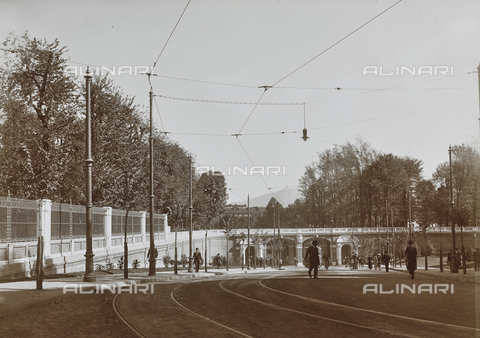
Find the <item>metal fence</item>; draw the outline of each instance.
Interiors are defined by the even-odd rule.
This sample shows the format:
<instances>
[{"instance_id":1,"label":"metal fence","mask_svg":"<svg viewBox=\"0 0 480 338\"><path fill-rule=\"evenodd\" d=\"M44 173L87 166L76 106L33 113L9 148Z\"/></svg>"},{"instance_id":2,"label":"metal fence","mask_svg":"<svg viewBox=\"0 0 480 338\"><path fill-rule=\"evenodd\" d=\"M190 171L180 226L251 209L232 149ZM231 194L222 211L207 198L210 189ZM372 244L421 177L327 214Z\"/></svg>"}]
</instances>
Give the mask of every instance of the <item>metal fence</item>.
<instances>
[{"instance_id":1,"label":"metal fence","mask_svg":"<svg viewBox=\"0 0 480 338\"><path fill-rule=\"evenodd\" d=\"M19 242L24 242L35 241L38 235L39 214L40 208L40 203L36 201L32 201L9 198L0 198L0 243Z\"/></svg>"},{"instance_id":2,"label":"metal fence","mask_svg":"<svg viewBox=\"0 0 480 338\"><path fill-rule=\"evenodd\" d=\"M36 241L41 229L41 210L42 202L10 198L0 197L0 243L25 242L31 242ZM49 226L50 240L64 240L86 238L86 210L85 206L53 202L49 213L47 222L43 221L44 226ZM149 227L149 214L144 212L130 211L128 218L127 236L138 236L142 234L142 221L146 223L147 234ZM106 237L106 225L110 220L106 220L106 208L92 207L93 237ZM111 231L111 236L123 236L125 231L126 217L126 211L122 210L111 209ZM163 215L154 214L154 233L165 232L165 219Z\"/></svg>"}]
</instances>

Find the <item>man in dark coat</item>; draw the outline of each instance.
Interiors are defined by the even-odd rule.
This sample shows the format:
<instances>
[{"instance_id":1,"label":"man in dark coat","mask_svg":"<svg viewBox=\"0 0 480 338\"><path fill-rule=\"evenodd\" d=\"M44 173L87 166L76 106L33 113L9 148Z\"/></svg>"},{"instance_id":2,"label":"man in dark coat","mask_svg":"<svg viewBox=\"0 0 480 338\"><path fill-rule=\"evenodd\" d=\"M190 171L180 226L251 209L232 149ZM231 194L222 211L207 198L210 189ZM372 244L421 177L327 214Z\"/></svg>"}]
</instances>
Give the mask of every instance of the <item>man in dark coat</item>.
<instances>
[{"instance_id":1,"label":"man in dark coat","mask_svg":"<svg viewBox=\"0 0 480 338\"><path fill-rule=\"evenodd\" d=\"M319 252L317 246L317 242L318 241L314 240L311 246L307 249L305 257L305 260L309 262L309 269L308 273L310 278L312 277L311 272L313 268L314 274L314 278L317 278L318 270L319 264L320 266Z\"/></svg>"},{"instance_id":2,"label":"man in dark coat","mask_svg":"<svg viewBox=\"0 0 480 338\"><path fill-rule=\"evenodd\" d=\"M389 263L391 259L391 258L387 251L385 251L383 256L383 260L385 265L386 271L387 273L389 270Z\"/></svg>"},{"instance_id":3,"label":"man in dark coat","mask_svg":"<svg viewBox=\"0 0 480 338\"><path fill-rule=\"evenodd\" d=\"M480 252L478 248L476 248L474 252L474 259L475 271L480 271Z\"/></svg>"},{"instance_id":4,"label":"man in dark coat","mask_svg":"<svg viewBox=\"0 0 480 338\"><path fill-rule=\"evenodd\" d=\"M412 280L414 277L414 271L416 270L417 266L417 251L415 247L413 246L413 242L411 239L408 243L408 246L405 251L405 258L407 266L407 270L408 270L410 275Z\"/></svg>"},{"instance_id":5,"label":"man in dark coat","mask_svg":"<svg viewBox=\"0 0 480 338\"><path fill-rule=\"evenodd\" d=\"M202 265L203 261L201 254L198 248L196 248L196 251L193 256L194 256L195 272L198 272L201 265Z\"/></svg>"}]
</instances>

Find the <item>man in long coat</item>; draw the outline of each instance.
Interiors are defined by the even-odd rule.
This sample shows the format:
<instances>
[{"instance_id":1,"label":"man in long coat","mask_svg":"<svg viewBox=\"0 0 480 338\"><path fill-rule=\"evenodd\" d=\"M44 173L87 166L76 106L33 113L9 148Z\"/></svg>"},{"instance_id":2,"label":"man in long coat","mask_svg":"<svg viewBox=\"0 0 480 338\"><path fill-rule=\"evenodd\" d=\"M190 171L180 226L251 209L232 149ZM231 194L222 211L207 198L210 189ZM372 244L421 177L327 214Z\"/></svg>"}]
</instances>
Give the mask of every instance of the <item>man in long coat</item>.
<instances>
[{"instance_id":1,"label":"man in long coat","mask_svg":"<svg viewBox=\"0 0 480 338\"><path fill-rule=\"evenodd\" d=\"M405 251L405 258L407 266L407 270L408 270L410 275L412 280L414 277L414 271L416 270L417 266L417 251L415 247L413 246L413 242L411 239L408 243L408 246Z\"/></svg>"},{"instance_id":2,"label":"man in long coat","mask_svg":"<svg viewBox=\"0 0 480 338\"><path fill-rule=\"evenodd\" d=\"M305 257L305 260L309 262L309 268L308 273L310 278L312 277L311 272L313 268L314 274L314 278L317 278L318 270L319 264L320 266L319 252L317 246L317 242L318 241L314 240L311 246L307 249Z\"/></svg>"},{"instance_id":3,"label":"man in long coat","mask_svg":"<svg viewBox=\"0 0 480 338\"><path fill-rule=\"evenodd\" d=\"M195 268L195 272L198 272L200 267L203 263L203 258L202 260L201 254L198 248L196 248L196 251L193 256L194 260Z\"/></svg>"}]
</instances>

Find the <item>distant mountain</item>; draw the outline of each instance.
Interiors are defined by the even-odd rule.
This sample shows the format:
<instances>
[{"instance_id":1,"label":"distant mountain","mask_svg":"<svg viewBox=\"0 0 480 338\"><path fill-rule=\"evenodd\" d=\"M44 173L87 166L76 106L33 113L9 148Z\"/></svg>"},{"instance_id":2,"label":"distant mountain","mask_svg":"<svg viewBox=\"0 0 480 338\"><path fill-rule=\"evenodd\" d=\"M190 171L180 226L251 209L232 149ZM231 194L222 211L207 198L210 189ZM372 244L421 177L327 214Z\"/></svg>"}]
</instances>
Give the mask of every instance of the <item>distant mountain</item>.
<instances>
[{"instance_id":1,"label":"distant mountain","mask_svg":"<svg viewBox=\"0 0 480 338\"><path fill-rule=\"evenodd\" d=\"M295 188L288 188L288 187L278 191L274 192L255 197L250 198L250 207L266 207L273 196L275 198L285 207L294 202L296 199L301 198L301 193ZM228 204L236 204L240 205L247 204L245 200L243 201L232 202Z\"/></svg>"}]
</instances>

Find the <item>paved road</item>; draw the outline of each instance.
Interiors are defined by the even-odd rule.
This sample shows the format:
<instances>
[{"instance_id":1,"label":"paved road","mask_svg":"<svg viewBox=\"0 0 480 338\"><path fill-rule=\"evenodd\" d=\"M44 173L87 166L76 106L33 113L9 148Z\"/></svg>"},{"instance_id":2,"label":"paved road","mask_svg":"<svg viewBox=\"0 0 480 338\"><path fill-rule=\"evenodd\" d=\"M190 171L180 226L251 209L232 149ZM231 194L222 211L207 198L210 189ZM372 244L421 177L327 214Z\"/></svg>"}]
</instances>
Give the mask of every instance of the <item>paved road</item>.
<instances>
[{"instance_id":1,"label":"paved road","mask_svg":"<svg viewBox=\"0 0 480 338\"><path fill-rule=\"evenodd\" d=\"M62 294L62 289L10 291L0 294L0 302L8 302L5 307L0 306L0 337L7 337L202 337L300 337L304 336L327 337L471 337L480 336L480 308L480 285L419 275L412 281L405 272L368 271L364 269L359 271L351 271L341 267L335 267L328 271L321 270L318 279L309 279L304 269L280 271L266 270L250 274L229 275L198 279L173 280L154 284L152 293L150 287L146 294L139 292L135 294L121 293L116 295L106 291L102 294ZM435 295L428 292L429 286L442 284ZM417 290L414 294L405 287ZM13 305L14 299L23 300ZM439 291L448 288L445 294ZM420 284L422 292L418 293Z\"/></svg>"},{"instance_id":2,"label":"paved road","mask_svg":"<svg viewBox=\"0 0 480 338\"><path fill-rule=\"evenodd\" d=\"M250 276L183 284L156 285L154 294L144 295L120 295L117 300L119 311L130 324L147 337L300 337L304 336L327 337L370 337L374 336L413 337L472 337L479 336L480 320L475 307L475 289L478 285L418 276L413 280L408 279L407 274L396 272L350 271L322 271L317 279L310 279L302 272ZM370 291L377 287L377 293L364 291L365 284L370 284ZM441 284L435 295L435 284ZM381 294L378 292L389 292L393 290L392 294ZM418 288L423 283L420 295ZM432 284L432 294L428 291ZM412 294L413 287L416 293Z\"/></svg>"}]
</instances>

